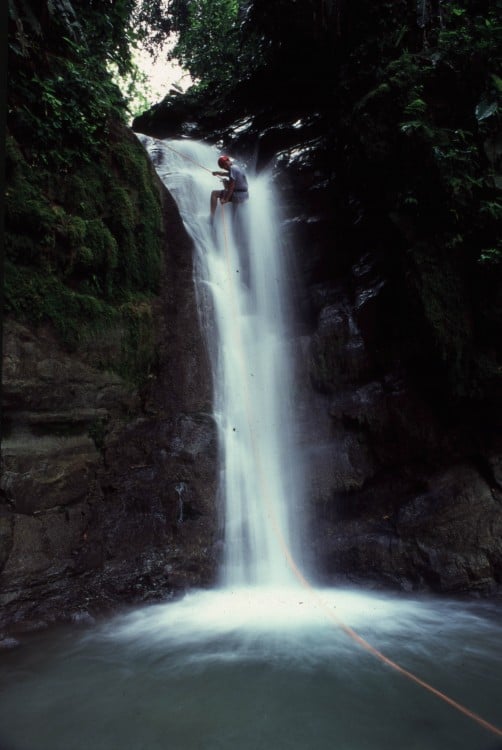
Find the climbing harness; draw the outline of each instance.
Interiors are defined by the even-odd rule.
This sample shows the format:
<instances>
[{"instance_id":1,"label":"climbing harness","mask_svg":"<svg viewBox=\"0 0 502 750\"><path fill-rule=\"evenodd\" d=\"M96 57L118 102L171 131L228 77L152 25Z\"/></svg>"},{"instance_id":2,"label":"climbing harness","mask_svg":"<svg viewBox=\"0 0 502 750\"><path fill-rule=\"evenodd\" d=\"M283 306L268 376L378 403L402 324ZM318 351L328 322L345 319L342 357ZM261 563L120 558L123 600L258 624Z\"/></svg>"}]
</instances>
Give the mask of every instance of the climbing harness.
<instances>
[{"instance_id":1,"label":"climbing harness","mask_svg":"<svg viewBox=\"0 0 502 750\"><path fill-rule=\"evenodd\" d=\"M236 351L239 355L239 360L242 370L247 419L251 440L252 450L262 490L268 518L289 567L294 576L309 593L332 622L361 647L380 661L411 681L437 697L496 736L502 737L502 729L487 721L480 716L398 664L373 646L337 616L299 569L295 561L276 516L271 499L266 476L263 466L259 447L253 432L251 415L253 411L247 386L247 372L243 354L243 344L240 330L237 325L235 329L236 343ZM230 291L234 313L234 320L238 321L238 308L235 296L235 290L232 278L224 205L222 203L221 207L224 247ZM170 148L181 156L197 164L194 160ZM199 164L205 171L211 171Z\"/></svg>"}]
</instances>

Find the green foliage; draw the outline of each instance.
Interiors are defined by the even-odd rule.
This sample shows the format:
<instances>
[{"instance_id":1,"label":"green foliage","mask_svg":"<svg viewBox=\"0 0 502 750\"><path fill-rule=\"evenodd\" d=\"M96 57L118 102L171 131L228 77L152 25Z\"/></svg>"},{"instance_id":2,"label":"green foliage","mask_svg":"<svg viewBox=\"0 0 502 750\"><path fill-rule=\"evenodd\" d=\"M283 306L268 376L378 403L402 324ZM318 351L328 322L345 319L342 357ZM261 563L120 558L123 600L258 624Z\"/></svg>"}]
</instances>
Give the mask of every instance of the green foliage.
<instances>
[{"instance_id":1,"label":"green foliage","mask_svg":"<svg viewBox=\"0 0 502 750\"><path fill-rule=\"evenodd\" d=\"M496 266L502 266L502 243L499 242L497 247L488 248L484 248L481 252L479 259L482 264Z\"/></svg>"},{"instance_id":2,"label":"green foliage","mask_svg":"<svg viewBox=\"0 0 502 750\"><path fill-rule=\"evenodd\" d=\"M111 65L108 68L111 74L113 80L122 92L127 103L127 110L130 116L134 117L149 109L152 103L155 99L148 78L147 74L141 71L137 64L133 64L130 71L123 75L119 73L117 66Z\"/></svg>"},{"instance_id":3,"label":"green foliage","mask_svg":"<svg viewBox=\"0 0 502 750\"><path fill-rule=\"evenodd\" d=\"M351 53L355 59L377 54L381 62L376 69L372 87L354 104L351 128L363 137L363 149L370 161L380 161L380 152L374 149L379 139L388 144L394 139L395 146L385 150L385 158L401 160L401 169L393 186L395 204L392 210L404 210L417 218L431 215L431 197L434 201L434 220L450 235L463 238L466 252L472 253L474 235L485 238L495 227L494 207L498 205L497 181L500 164L496 151L488 162L486 144L497 128L499 88L496 70L500 68L501 27L495 2L484 14L471 15L466 4L458 2L443 8L440 23L426 18L429 30L427 39L416 39L417 49L410 51L410 36L402 30L396 37L397 14L389 8L388 15L379 21L386 34L366 40ZM373 132L367 136L366 113L370 114ZM369 78L366 72L355 77Z\"/></svg>"},{"instance_id":4,"label":"green foliage","mask_svg":"<svg viewBox=\"0 0 502 750\"><path fill-rule=\"evenodd\" d=\"M88 58L106 63L114 63L118 68L121 74L125 74L129 69L131 64L131 49L139 35L139 31L136 27L135 20L136 0L115 0L111 2L107 0L71 0L82 28Z\"/></svg>"},{"instance_id":5,"label":"green foliage","mask_svg":"<svg viewBox=\"0 0 502 750\"><path fill-rule=\"evenodd\" d=\"M145 332L151 295L157 294L160 274L161 230L160 198L153 181L153 171L139 142L124 126L125 107L119 92L106 68L111 61L127 70L131 35L126 26L134 3L124 0L111 4L97 0L80 4L61 0L58 13L40 14L40 5L30 0L11 0L10 13L13 23L9 40L12 72L9 83L8 130L6 142L5 265L5 306L8 313L33 325L51 323L67 346L75 349L106 335L116 340L99 364L114 369L135 382L146 376L152 357L152 340ZM142 312L133 315L129 307Z\"/></svg>"},{"instance_id":6,"label":"green foliage","mask_svg":"<svg viewBox=\"0 0 502 750\"><path fill-rule=\"evenodd\" d=\"M199 79L203 88L233 79L236 68L238 37L237 19L238 15L238 0L192 0L188 4L188 16L186 25L180 31L179 40L172 53L189 72L194 79Z\"/></svg>"},{"instance_id":7,"label":"green foliage","mask_svg":"<svg viewBox=\"0 0 502 750\"><path fill-rule=\"evenodd\" d=\"M94 295L73 290L52 274L13 264L7 259L5 270L5 282L6 310L24 323L39 325L50 322L67 348L72 351L86 349L90 341L94 343L101 338L112 337L113 343L100 357L98 365L104 369L112 369L132 383L139 384L147 378L155 361L155 354L152 311L150 301L143 295L131 295L120 305L113 305L99 299Z\"/></svg>"},{"instance_id":8,"label":"green foliage","mask_svg":"<svg viewBox=\"0 0 502 750\"><path fill-rule=\"evenodd\" d=\"M124 329L125 333L122 342L120 364L118 371L122 376L134 381L141 380L148 376L155 362L155 342L151 304L142 298L134 298L125 303L120 309L121 317L124 323Z\"/></svg>"},{"instance_id":9,"label":"green foliage","mask_svg":"<svg viewBox=\"0 0 502 750\"><path fill-rule=\"evenodd\" d=\"M25 162L20 160L19 153L13 144L12 138L7 137L6 170L11 179L7 178L5 194L5 204L6 226L5 243L7 255L19 262L40 264L42 258L53 245L56 216L47 197L43 195L36 183L30 179L30 174Z\"/></svg>"},{"instance_id":10,"label":"green foliage","mask_svg":"<svg viewBox=\"0 0 502 750\"><path fill-rule=\"evenodd\" d=\"M118 262L119 246L117 240L101 219L93 219L86 222L85 227L85 233L82 243L79 247L79 251L82 258L86 258L85 264L95 269L98 269L103 267L110 270L116 269ZM107 288L107 296L111 296L111 290Z\"/></svg>"},{"instance_id":11,"label":"green foliage","mask_svg":"<svg viewBox=\"0 0 502 750\"><path fill-rule=\"evenodd\" d=\"M8 135L8 182L6 192L6 250L8 259L21 264L30 263L62 278L74 288L108 299L120 300L125 291L156 292L160 273L160 229L161 219L159 198L151 182L148 162L136 140L110 141L106 157L101 162L85 166L81 173L64 174L47 180L44 170L31 170L12 137Z\"/></svg>"},{"instance_id":12,"label":"green foliage","mask_svg":"<svg viewBox=\"0 0 502 750\"><path fill-rule=\"evenodd\" d=\"M154 57L165 44L166 40L174 30L179 30L183 20L186 16L186 0L171 0L167 3L156 0L136 0L132 18L132 23L137 35L141 40L143 45L150 53Z\"/></svg>"},{"instance_id":13,"label":"green foliage","mask_svg":"<svg viewBox=\"0 0 502 750\"><path fill-rule=\"evenodd\" d=\"M28 141L33 165L61 169L70 169L76 160L91 161L98 158L101 142L109 133L110 119L124 119L125 107L120 91L106 76L100 62L88 57L85 48L65 40L69 57L52 56L50 68L39 73L21 69L12 82L8 121L10 128Z\"/></svg>"},{"instance_id":14,"label":"green foliage","mask_svg":"<svg viewBox=\"0 0 502 750\"><path fill-rule=\"evenodd\" d=\"M59 333L63 342L71 349L77 348L84 335L90 331L95 332L116 318L117 314L115 309L91 295L82 294L67 287L62 281L52 274L26 266L15 265L8 259L5 266L5 287L6 309L19 319L35 325L50 321Z\"/></svg>"},{"instance_id":15,"label":"green foliage","mask_svg":"<svg viewBox=\"0 0 502 750\"><path fill-rule=\"evenodd\" d=\"M257 67L258 49L256 38L243 36L241 22L244 3L239 0L187 0L184 13L180 13L174 27L179 31L178 41L172 52L171 57L177 59L197 82L196 88L200 91L211 90L222 92L231 89L237 80L241 80Z\"/></svg>"},{"instance_id":16,"label":"green foliage","mask_svg":"<svg viewBox=\"0 0 502 750\"><path fill-rule=\"evenodd\" d=\"M17 131L22 130L51 146L49 153L38 153L39 159L55 158L57 167L71 168L76 151L84 160L96 158L100 141L106 134L110 119L124 119L128 101L140 101L146 80L134 62L134 53L140 42L151 39L150 48L163 44L172 25L171 16L158 0L91 0L62 0L39 3L34 0L9 0L10 32L9 36L10 96L9 125ZM116 82L124 83L125 100Z\"/></svg>"},{"instance_id":17,"label":"green foliage","mask_svg":"<svg viewBox=\"0 0 502 750\"><path fill-rule=\"evenodd\" d=\"M401 0L376 4L364 2L357 8L347 7L346 18L350 30L342 55L338 99L340 115L335 127L343 145L342 158L351 190L374 215L389 216L409 251L394 259L412 296L416 301L450 379L451 391L463 396L481 393L483 378L492 379L495 373L493 335L500 317L499 291L502 273L502 248L500 240L502 169L502 143L500 137L500 117L502 32L500 0L489 0L476 7L467 0L436 4Z\"/></svg>"}]
</instances>

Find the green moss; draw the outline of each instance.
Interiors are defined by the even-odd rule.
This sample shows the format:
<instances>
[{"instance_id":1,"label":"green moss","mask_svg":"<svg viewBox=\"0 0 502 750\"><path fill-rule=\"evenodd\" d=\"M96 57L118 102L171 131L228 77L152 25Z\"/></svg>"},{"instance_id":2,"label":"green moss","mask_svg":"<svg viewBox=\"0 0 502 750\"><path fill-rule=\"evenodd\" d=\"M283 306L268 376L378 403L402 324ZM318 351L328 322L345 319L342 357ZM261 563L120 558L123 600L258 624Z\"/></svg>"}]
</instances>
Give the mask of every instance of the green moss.
<instances>
[{"instance_id":1,"label":"green moss","mask_svg":"<svg viewBox=\"0 0 502 750\"><path fill-rule=\"evenodd\" d=\"M5 240L7 256L21 263L32 263L39 265L46 249L54 246L54 233L58 218L47 197L42 191L37 181L37 176L30 170L14 140L8 136L6 140L6 177L5 204Z\"/></svg>"},{"instance_id":2,"label":"green moss","mask_svg":"<svg viewBox=\"0 0 502 750\"><path fill-rule=\"evenodd\" d=\"M82 294L70 289L52 274L46 274L29 267L17 266L6 260L5 269L5 296L6 310L24 322L37 325L49 320L60 335L63 342L71 349L75 349L86 332L90 330L99 330L101 326L108 324L117 316L117 311L109 305L90 295Z\"/></svg>"},{"instance_id":3,"label":"green moss","mask_svg":"<svg viewBox=\"0 0 502 750\"><path fill-rule=\"evenodd\" d=\"M65 232L69 245L73 248L80 248L86 235L86 223L80 216L68 216L65 228Z\"/></svg>"},{"instance_id":4,"label":"green moss","mask_svg":"<svg viewBox=\"0 0 502 750\"><path fill-rule=\"evenodd\" d=\"M57 186L56 192L68 207L70 211L77 212L83 217L89 219L102 215L106 206L107 182L98 165L94 164L84 164L72 177L67 183Z\"/></svg>"},{"instance_id":5,"label":"green moss","mask_svg":"<svg viewBox=\"0 0 502 750\"><path fill-rule=\"evenodd\" d=\"M95 219L87 222L84 240L86 247L91 248L92 258L92 264L97 267L104 265L109 269L113 269L117 267L118 250L117 241L103 221L99 219Z\"/></svg>"},{"instance_id":6,"label":"green moss","mask_svg":"<svg viewBox=\"0 0 502 750\"><path fill-rule=\"evenodd\" d=\"M76 264L85 267L90 268L94 265L95 261L95 252L91 247L81 246L78 251L76 260Z\"/></svg>"},{"instance_id":7,"label":"green moss","mask_svg":"<svg viewBox=\"0 0 502 750\"><path fill-rule=\"evenodd\" d=\"M122 306L121 311L125 334L122 343L121 361L120 372L126 379L136 382L140 381L150 373L155 361L155 340L153 324L153 318L151 304L146 300L133 300Z\"/></svg>"},{"instance_id":8,"label":"green moss","mask_svg":"<svg viewBox=\"0 0 502 750\"><path fill-rule=\"evenodd\" d=\"M141 288L139 261L139 256L136 245L134 231L137 219L137 215L129 192L123 187L119 185L112 188L110 195L110 200L113 210L108 218L108 224L120 250L117 263L116 278L125 290L129 291L137 287Z\"/></svg>"},{"instance_id":9,"label":"green moss","mask_svg":"<svg viewBox=\"0 0 502 750\"><path fill-rule=\"evenodd\" d=\"M43 34L28 21L34 17L29 3L21 9L17 38L10 40L10 61L9 100L7 110L5 236L5 301L7 312L31 326L50 323L68 348L80 348L84 361L119 372L131 382L140 382L148 373L153 360L151 297L159 290L161 253L161 220L160 199L152 168L141 144L125 125L125 103L106 64L121 58L116 39L109 39L110 17L98 8L79 15L78 34L65 27L60 14L50 12L44 20ZM128 45L124 36L123 64L129 59ZM93 46L94 34L100 26L99 41ZM114 20L123 21L120 8ZM85 44L77 39L83 29Z\"/></svg>"},{"instance_id":10,"label":"green moss","mask_svg":"<svg viewBox=\"0 0 502 750\"><path fill-rule=\"evenodd\" d=\"M151 167L134 135L130 140L122 140L114 145L111 156L119 177L120 183L134 186L133 191L126 196L115 193L118 205L123 204L125 211L116 213L120 218L120 224L116 229L124 238L125 247L130 250L131 234L136 253L130 253L130 265L136 276L132 280L141 290L157 290L160 273L160 245L161 211L159 195L153 183L153 173Z\"/></svg>"},{"instance_id":11,"label":"green moss","mask_svg":"<svg viewBox=\"0 0 502 750\"><path fill-rule=\"evenodd\" d=\"M32 170L16 140L9 134L6 203L6 266L5 295L7 312L24 321L35 325L50 321L66 346L73 349L100 336L113 336L116 340L99 360L99 366L113 369L132 382L142 381L153 363L152 317L149 296L158 291L160 275L161 241L160 197L153 181L151 169L140 143L125 129L117 128L113 142L103 145L103 160L77 164L74 170L55 174L39 166Z\"/></svg>"},{"instance_id":12,"label":"green moss","mask_svg":"<svg viewBox=\"0 0 502 750\"><path fill-rule=\"evenodd\" d=\"M36 326L45 323L50 322L67 348L72 351L80 350L87 359L100 368L116 372L129 382L139 385L148 377L155 360L155 341L153 329L153 317L151 303L143 296L133 296L125 303L118 307L99 300L93 295L70 289L52 275L34 271L31 267L15 266L7 260L5 270L5 299L7 312L23 322Z\"/></svg>"}]
</instances>

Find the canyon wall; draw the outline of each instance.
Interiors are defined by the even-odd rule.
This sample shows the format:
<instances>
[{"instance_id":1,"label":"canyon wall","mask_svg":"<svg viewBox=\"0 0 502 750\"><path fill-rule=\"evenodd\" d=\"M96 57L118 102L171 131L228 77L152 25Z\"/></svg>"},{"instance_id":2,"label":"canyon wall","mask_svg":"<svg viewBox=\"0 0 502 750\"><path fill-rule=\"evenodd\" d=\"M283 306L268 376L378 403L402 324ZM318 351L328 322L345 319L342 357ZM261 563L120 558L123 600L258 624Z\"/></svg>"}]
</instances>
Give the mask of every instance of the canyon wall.
<instances>
[{"instance_id":1,"label":"canyon wall","mask_svg":"<svg viewBox=\"0 0 502 750\"><path fill-rule=\"evenodd\" d=\"M26 627L57 619L83 616L112 609L120 603L146 601L179 593L189 586L203 586L214 581L216 524L216 434L211 412L211 380L206 351L199 327L192 273L192 247L174 202L151 171L151 177L162 199L162 269L159 295L150 301L153 362L147 380L138 387L111 369L103 369L102 362L120 358L123 333L118 327L106 327L72 351L63 346L53 327L47 323L34 327L8 317L4 322L3 423L0 523L0 627Z\"/></svg>"}]
</instances>

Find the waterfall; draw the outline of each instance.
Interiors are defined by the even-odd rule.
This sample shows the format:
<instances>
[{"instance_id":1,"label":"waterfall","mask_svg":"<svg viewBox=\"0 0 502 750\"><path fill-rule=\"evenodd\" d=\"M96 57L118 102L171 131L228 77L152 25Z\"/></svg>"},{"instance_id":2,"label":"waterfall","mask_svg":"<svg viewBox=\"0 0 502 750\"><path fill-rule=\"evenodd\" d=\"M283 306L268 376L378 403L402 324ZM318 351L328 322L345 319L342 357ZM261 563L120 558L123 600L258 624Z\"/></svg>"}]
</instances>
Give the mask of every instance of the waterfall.
<instances>
[{"instance_id":1,"label":"waterfall","mask_svg":"<svg viewBox=\"0 0 502 750\"><path fill-rule=\"evenodd\" d=\"M209 221L209 196L217 181L209 174L218 154L203 143L143 140L160 176L178 203L183 220L194 241L194 274L200 318L212 359L214 386L214 412L220 436L220 495L224 525L225 553L219 588L189 592L179 600L147 604L85 629L78 638L74 626L32 633L23 648L3 653L0 674L0 746L24 750L165 748L201 748L224 750L286 747L292 750L345 748L371 750L496 748L485 733L502 736L495 723L500 715L502 660L499 604L325 588L297 584L293 560L298 561L302 467L295 446L290 317L287 290L287 250L281 241L277 203L267 174L250 179L250 200L244 212L219 207L213 229ZM183 523L188 479L176 483L178 523Z\"/></svg>"},{"instance_id":2,"label":"waterfall","mask_svg":"<svg viewBox=\"0 0 502 750\"><path fill-rule=\"evenodd\" d=\"M188 592L177 601L153 602L85 628L79 638L73 625L30 634L22 648L0 653L0 747L27 750L108 748L161 750L168 743L173 750L203 747L208 750L254 750L258 748L382 750L495 748L485 730L500 738L502 732L493 724L500 715L501 675L500 604L326 588L299 587L287 561L291 554L298 562L302 471L294 436L291 403L294 385L289 347L291 319L287 296L287 249L281 241L276 200L267 174L251 178L248 211L234 216L230 205L218 210L213 230L209 222L209 194L218 181L198 165L211 169L218 155L209 146L191 142L143 140L159 173L175 199L194 242L194 272L200 318L211 355L214 380L214 411L220 438L220 491L224 521L225 552L220 588ZM189 479L176 483L178 524L183 524Z\"/></svg>"},{"instance_id":3,"label":"waterfall","mask_svg":"<svg viewBox=\"0 0 502 750\"><path fill-rule=\"evenodd\" d=\"M299 520L302 473L299 454L295 449L292 398L292 368L289 323L287 250L281 240L277 203L269 175L252 176L247 169L251 198L246 204L218 206L213 225L209 219L209 200L211 191L222 187L210 171L217 170L218 151L206 144L187 140L162 141L140 136L160 177L175 199L186 227L193 240L195 255L194 269L199 311L212 361L214 392L214 414L218 427L220 451L220 503L223 512L224 552L221 580L223 587L292 585L295 579L287 561L291 553L296 560L299 553Z\"/></svg>"}]
</instances>

